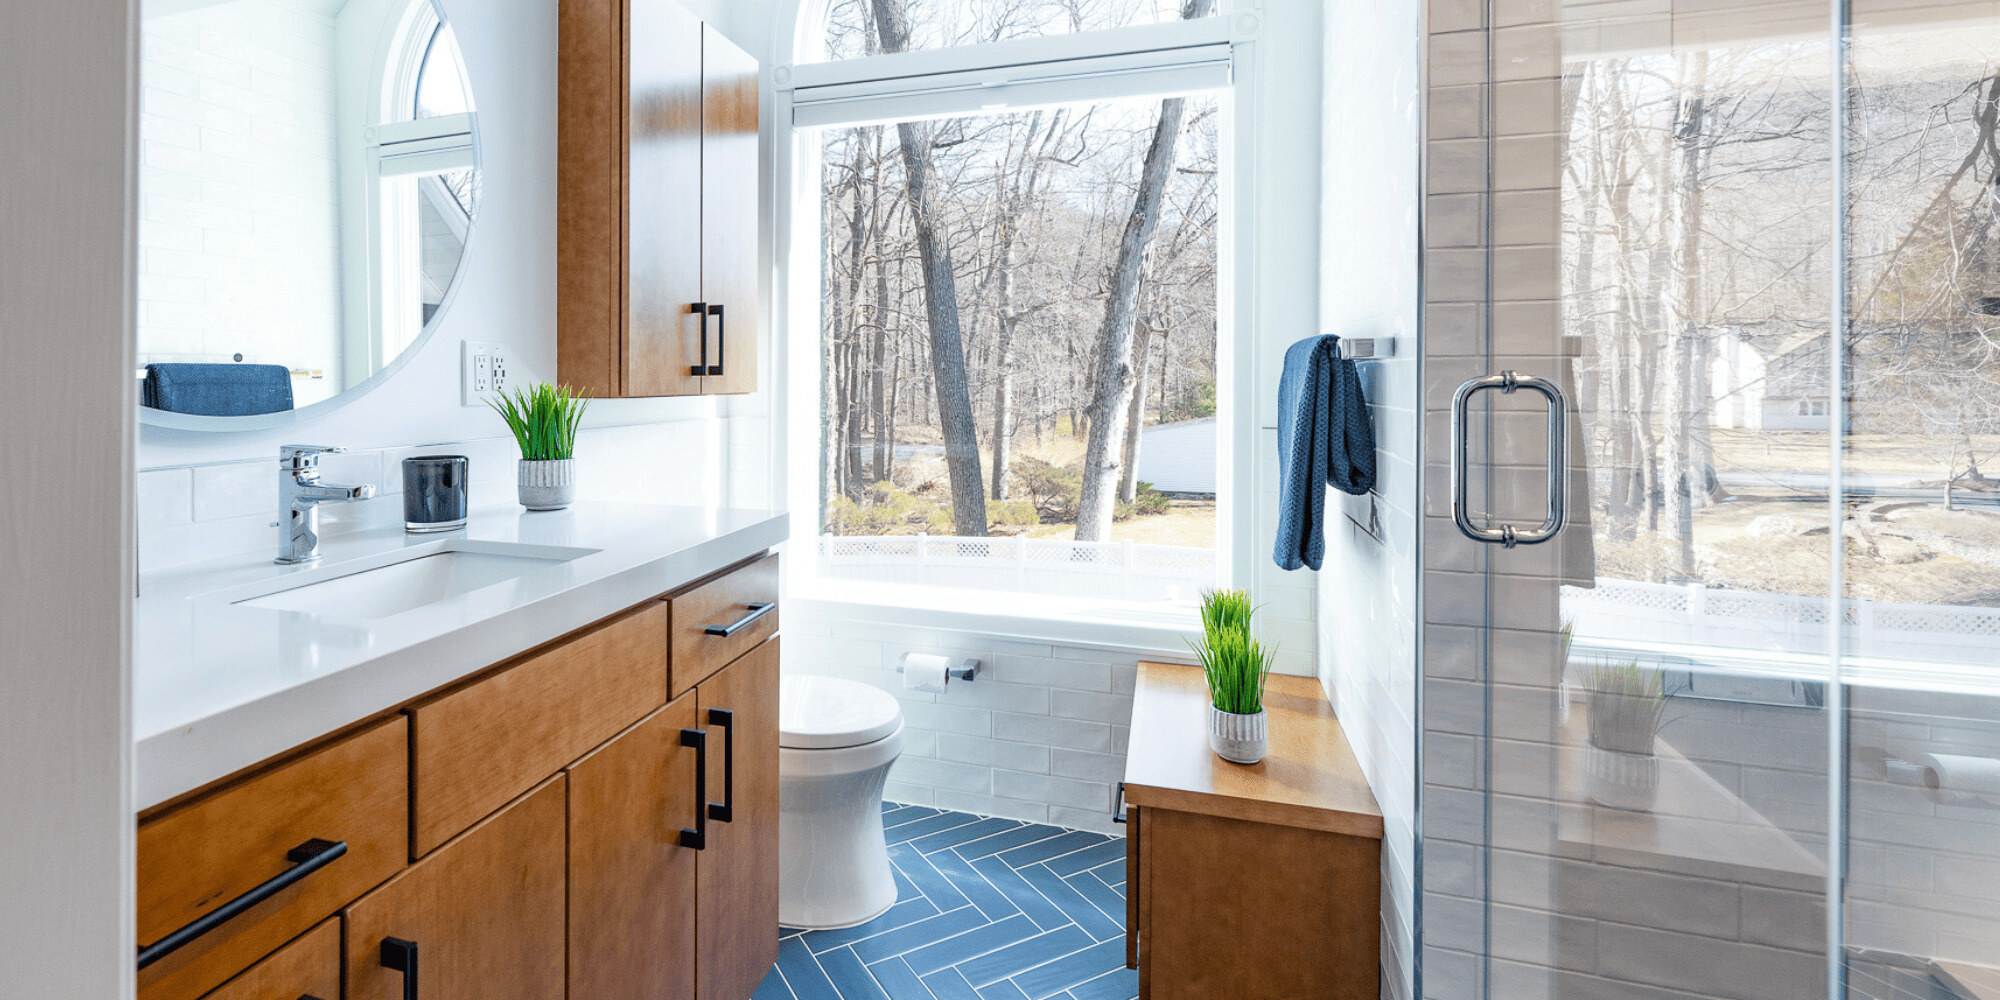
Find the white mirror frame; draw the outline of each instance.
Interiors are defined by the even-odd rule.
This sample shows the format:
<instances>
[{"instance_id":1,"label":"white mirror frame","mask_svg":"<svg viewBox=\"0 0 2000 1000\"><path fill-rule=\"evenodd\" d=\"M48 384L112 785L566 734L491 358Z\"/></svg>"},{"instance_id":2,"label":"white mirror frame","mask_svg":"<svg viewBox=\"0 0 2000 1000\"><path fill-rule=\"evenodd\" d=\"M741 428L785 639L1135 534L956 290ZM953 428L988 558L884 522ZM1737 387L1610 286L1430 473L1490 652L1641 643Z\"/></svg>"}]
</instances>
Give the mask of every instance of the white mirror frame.
<instances>
[{"instance_id":1,"label":"white mirror frame","mask_svg":"<svg viewBox=\"0 0 2000 1000\"><path fill-rule=\"evenodd\" d=\"M171 429L220 433L245 433L276 429L324 416L367 395L393 377L422 350L453 307L464 283L465 275L473 259L480 213L474 213L468 220L463 250L451 283L435 312L402 352L363 381L327 399L289 410L257 415L221 416L187 414L137 406L141 425ZM468 116L473 168L476 173L485 169L477 110ZM377 60L383 74L390 72L388 42L408 29L406 23L391 27L385 35L384 47ZM436 20L448 23L437 0L428 0ZM475 86L467 73L466 87ZM369 199L372 210L374 198Z\"/></svg>"}]
</instances>

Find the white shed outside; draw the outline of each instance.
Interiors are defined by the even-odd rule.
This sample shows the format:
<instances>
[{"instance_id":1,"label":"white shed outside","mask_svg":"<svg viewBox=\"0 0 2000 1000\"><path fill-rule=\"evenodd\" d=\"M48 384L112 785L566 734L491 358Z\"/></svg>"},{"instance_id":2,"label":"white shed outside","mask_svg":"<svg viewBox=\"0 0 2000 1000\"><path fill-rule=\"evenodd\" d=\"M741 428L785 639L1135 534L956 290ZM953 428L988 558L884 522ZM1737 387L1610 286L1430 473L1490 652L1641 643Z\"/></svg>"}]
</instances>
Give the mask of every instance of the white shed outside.
<instances>
[{"instance_id":1,"label":"white shed outside","mask_svg":"<svg viewBox=\"0 0 2000 1000\"><path fill-rule=\"evenodd\" d=\"M1215 418L1211 417L1150 426L1141 430L1136 479L1164 492L1173 493L1215 494L1217 490L1217 426Z\"/></svg>"}]
</instances>

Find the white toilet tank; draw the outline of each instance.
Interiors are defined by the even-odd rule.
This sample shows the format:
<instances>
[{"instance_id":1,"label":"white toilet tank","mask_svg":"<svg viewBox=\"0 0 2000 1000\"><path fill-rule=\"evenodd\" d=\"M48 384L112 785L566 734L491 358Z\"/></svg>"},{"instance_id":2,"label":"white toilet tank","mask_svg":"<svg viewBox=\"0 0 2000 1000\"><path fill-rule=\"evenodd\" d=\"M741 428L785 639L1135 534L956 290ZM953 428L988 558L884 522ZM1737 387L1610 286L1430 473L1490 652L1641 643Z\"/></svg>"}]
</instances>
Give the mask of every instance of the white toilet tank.
<instances>
[{"instance_id":1,"label":"white toilet tank","mask_svg":"<svg viewBox=\"0 0 2000 1000\"><path fill-rule=\"evenodd\" d=\"M896 902L896 887L888 859L881 818L882 791L889 770L903 747L903 721L899 703L885 691L855 681L815 676L785 676L781 681L780 706L780 920L785 926L818 929L850 926L875 918Z\"/></svg>"}]
</instances>

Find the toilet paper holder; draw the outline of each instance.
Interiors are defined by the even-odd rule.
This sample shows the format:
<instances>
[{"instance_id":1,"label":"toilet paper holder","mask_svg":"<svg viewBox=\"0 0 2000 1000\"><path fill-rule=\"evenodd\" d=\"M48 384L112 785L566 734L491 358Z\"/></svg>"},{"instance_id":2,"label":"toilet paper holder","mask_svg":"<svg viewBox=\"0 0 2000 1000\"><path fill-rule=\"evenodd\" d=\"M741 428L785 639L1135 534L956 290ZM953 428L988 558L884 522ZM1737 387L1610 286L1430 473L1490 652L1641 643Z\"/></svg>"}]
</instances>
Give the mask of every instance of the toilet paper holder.
<instances>
[{"instance_id":1,"label":"toilet paper holder","mask_svg":"<svg viewBox=\"0 0 2000 1000\"><path fill-rule=\"evenodd\" d=\"M974 680L979 670L980 662L977 658L963 658L957 666L947 668L947 675L950 679L970 682ZM904 672L904 666L910 653L906 653L897 661L896 672L900 674Z\"/></svg>"}]
</instances>

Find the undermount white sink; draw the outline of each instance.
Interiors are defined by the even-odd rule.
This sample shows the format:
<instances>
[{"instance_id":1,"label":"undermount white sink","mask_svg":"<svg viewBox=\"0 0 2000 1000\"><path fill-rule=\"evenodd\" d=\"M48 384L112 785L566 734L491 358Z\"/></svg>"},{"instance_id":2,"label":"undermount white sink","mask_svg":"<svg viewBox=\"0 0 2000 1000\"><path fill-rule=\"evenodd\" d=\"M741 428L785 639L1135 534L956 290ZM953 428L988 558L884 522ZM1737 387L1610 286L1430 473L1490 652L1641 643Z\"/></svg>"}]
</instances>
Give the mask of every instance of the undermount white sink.
<instances>
[{"instance_id":1,"label":"undermount white sink","mask_svg":"<svg viewBox=\"0 0 2000 1000\"><path fill-rule=\"evenodd\" d=\"M449 541L417 546L382 557L321 568L287 578L257 594L232 598L229 603L243 607L296 612L357 621L385 618L514 579L599 551L595 549L494 542Z\"/></svg>"}]
</instances>

